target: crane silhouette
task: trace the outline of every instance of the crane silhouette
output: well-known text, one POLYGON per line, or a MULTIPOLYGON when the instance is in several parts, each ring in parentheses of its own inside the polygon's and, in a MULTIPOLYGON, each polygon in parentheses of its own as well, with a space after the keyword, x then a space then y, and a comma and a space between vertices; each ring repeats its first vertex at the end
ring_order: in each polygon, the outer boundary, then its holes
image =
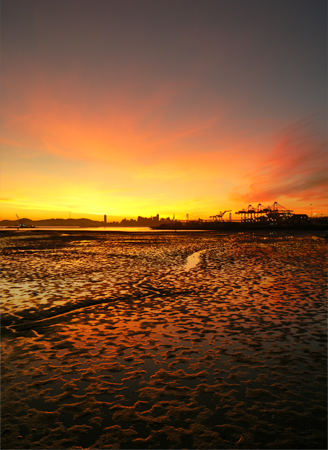
POLYGON ((233 210, 227 210, 225 211, 220 211, 220 213, 216 215, 211 216, 209 217, 219 221, 223 221, 223 217, 227 212, 231 212, 233 210))

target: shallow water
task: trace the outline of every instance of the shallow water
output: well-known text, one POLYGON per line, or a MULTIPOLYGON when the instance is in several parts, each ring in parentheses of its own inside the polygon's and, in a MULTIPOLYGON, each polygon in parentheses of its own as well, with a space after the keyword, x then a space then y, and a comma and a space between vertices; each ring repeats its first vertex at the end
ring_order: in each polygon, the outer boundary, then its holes
MULTIPOLYGON (((41 227, 43 226, 38 226, 34 228, 26 228, 4 227, 0 227, 2 233, 6 232, 17 231, 18 233, 22 233, 27 232, 33 230, 33 232, 44 231, 75 231, 82 232, 80 231, 103 232, 109 232, 107 231, 115 232, 138 233, 172 233, 172 230, 167 230, 163 229, 161 230, 153 229, 149 227, 77 227, 71 226, 67 227, 55 226, 41 227)), ((206 232, 206 230, 177 230, 174 232, 181 233, 189 233, 206 232)))
POLYGON ((2 448, 326 448, 326 309, 326 243, 322 240, 281 236, 244 236, 224 237, 206 233, 199 235, 106 235, 34 236, 23 239, 12 237, 3 239, 3 277, 2 336, 2 448))
POLYGON ((200 257, 202 252, 200 251, 198 251, 189 256, 188 256, 187 260, 185 264, 185 270, 187 271, 194 268, 195 267, 199 264, 201 260, 200 257))

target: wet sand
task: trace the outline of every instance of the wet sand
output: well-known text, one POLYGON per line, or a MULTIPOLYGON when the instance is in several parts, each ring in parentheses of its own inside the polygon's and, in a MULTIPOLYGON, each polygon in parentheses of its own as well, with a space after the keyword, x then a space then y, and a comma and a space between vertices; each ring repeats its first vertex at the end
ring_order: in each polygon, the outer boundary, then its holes
POLYGON ((293 237, 286 235, 247 235, 221 236, 214 233, 193 234, 45 233, 35 233, 2 237, 2 449, 131 448, 202 448, 317 449, 326 448, 327 438, 327 342, 326 327, 327 299, 326 240, 313 236, 293 237), (187 263, 188 257, 194 254, 199 264, 187 263))

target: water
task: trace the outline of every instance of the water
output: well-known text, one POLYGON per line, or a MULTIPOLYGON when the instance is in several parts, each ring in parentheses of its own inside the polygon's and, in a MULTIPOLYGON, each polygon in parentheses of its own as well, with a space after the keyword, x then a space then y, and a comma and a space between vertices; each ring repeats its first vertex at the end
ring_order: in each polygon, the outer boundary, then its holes
POLYGON ((200 262, 200 256, 202 252, 203 251, 199 251, 194 253, 188 257, 185 266, 185 270, 187 271, 192 269, 196 267, 200 262))
MULTIPOLYGON (((0 231, 16 231, 20 232, 33 231, 87 231, 102 232, 106 231, 115 232, 148 232, 161 232, 159 233, 167 232, 171 232, 174 230, 161 230, 153 229, 149 227, 78 227, 70 226, 66 227, 54 226, 45 227, 39 226, 41 227, 30 228, 0 227, 0 231)), ((208 230, 177 230, 176 233, 187 232, 205 232, 208 230)))

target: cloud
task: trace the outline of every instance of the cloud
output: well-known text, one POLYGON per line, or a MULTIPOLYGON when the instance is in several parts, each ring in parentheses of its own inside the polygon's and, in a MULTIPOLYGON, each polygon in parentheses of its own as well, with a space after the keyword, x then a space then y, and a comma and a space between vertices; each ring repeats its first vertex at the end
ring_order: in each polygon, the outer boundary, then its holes
POLYGON ((258 202, 273 202, 282 197, 299 201, 314 201, 327 202, 328 173, 327 168, 327 143, 325 126, 326 114, 322 112, 307 117, 287 127, 274 139, 278 141, 272 152, 263 165, 245 176, 245 182, 231 191, 230 196, 231 200, 247 203, 258 202))
POLYGON ((219 113, 216 106, 211 109, 200 106, 191 94, 195 88, 192 81, 163 81, 145 86, 145 82, 135 75, 123 80, 121 84, 108 81, 108 86, 101 85, 98 90, 88 91, 88 87, 73 74, 59 75, 55 77, 44 68, 40 68, 36 82, 34 69, 26 72, 23 81, 13 74, 14 86, 11 78, 5 80, 8 93, 2 108, 2 144, 8 148, 15 147, 24 158, 24 154, 42 155, 46 154, 58 156, 66 160, 95 161, 112 164, 135 165, 141 163, 150 163, 154 160, 162 160, 164 155, 179 153, 184 145, 190 148, 192 139, 201 139, 209 135, 223 111, 219 113))

